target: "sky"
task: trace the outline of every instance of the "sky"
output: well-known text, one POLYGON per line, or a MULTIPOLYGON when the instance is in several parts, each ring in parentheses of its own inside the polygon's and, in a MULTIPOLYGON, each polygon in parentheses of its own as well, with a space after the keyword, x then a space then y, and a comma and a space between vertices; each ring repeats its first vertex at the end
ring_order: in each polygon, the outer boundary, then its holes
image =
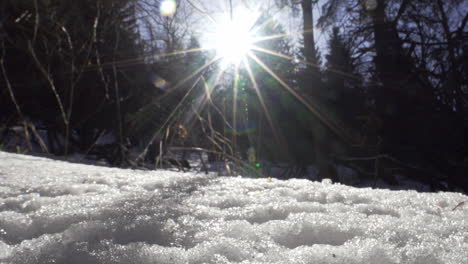
POLYGON ((388 264, 392 263, 461 264, 468 259, 468 196, 457 193, 419 193, 415 191, 394 191, 365 188, 355 188, 333 183, 326 179, 320 182, 294 179, 284 181, 271 178, 230 177, 164 170, 156 171, 128 170, 85 165, 36 157, 0 152, 0 263, 26 263, 30 264, 57 263, 123 263, 319 263, 347 263, 388 264))
MULTIPOLYGON (((278 23, 282 25, 285 31, 289 34, 288 38, 295 46, 300 47, 298 40, 302 38, 301 33, 303 29, 302 20, 302 12, 299 4, 292 8, 288 6, 279 7, 274 0, 232 0, 233 11, 234 20, 243 20, 250 14, 254 13, 267 12, 273 15, 278 23)), ((217 23, 225 18, 230 16, 230 5, 229 0, 219 0, 215 1, 209 0, 188 0, 180 2, 190 8, 197 7, 191 13, 193 21, 197 21, 189 25, 196 29, 196 33, 200 36, 203 43, 204 33, 213 31, 216 26, 212 24, 213 19, 217 23)), ((315 36, 316 44, 322 51, 322 56, 325 52, 326 44, 328 35, 326 31, 315 28, 315 36)), ((321 14, 320 7, 323 1, 319 1, 314 10, 314 25, 321 14)))

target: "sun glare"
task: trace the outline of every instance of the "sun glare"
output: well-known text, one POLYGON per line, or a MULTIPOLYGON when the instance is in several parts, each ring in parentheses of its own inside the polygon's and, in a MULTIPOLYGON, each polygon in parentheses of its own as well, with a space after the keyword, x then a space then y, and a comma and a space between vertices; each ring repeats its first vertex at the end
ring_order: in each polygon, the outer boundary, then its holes
POLYGON ((253 36, 251 35, 250 28, 241 24, 235 23, 231 21, 219 27, 216 33, 216 40, 215 47, 217 55, 221 57, 223 61, 223 64, 236 64, 240 62, 247 54, 251 50, 253 43, 253 36))
MULTIPOLYGON (((222 114, 227 114, 212 103, 212 92, 219 87, 224 88, 232 87, 232 119, 228 120, 223 117, 225 123, 234 133, 238 133, 239 125, 246 120, 238 120, 249 116, 245 107, 245 114, 241 114, 242 107, 247 105, 247 100, 243 101, 249 94, 243 92, 247 87, 245 78, 250 79, 251 85, 257 96, 268 123, 277 142, 283 142, 283 137, 275 128, 275 123, 270 111, 271 106, 263 95, 261 90, 265 85, 260 86, 253 70, 254 65, 259 69, 261 69, 282 87, 302 104, 325 125, 340 135, 339 129, 331 123, 307 99, 303 97, 262 60, 262 56, 257 56, 258 53, 296 62, 297 58, 263 47, 267 45, 257 45, 262 42, 286 38, 290 34, 284 33, 265 35, 266 27, 271 23, 278 23, 275 18, 261 12, 261 8, 239 6, 234 8, 229 9, 215 14, 196 9, 206 15, 206 20, 201 21, 201 28, 193 33, 201 45, 183 50, 161 54, 161 56, 172 56, 182 54, 203 52, 203 56, 212 57, 206 63, 193 71, 169 89, 165 94, 169 94, 192 80, 194 80, 187 95, 203 81, 203 91, 202 96, 194 105, 194 110, 201 112, 206 105, 211 104, 215 110, 222 114), (205 72, 209 72, 207 77, 205 80, 205 72), (228 78, 223 78, 227 72, 228 78)), ((176 7, 175 0, 164 0, 161 6, 161 13, 174 13, 176 7)), ((189 97, 185 96, 176 107, 171 116, 179 110, 189 97)), ((302 63, 316 67, 313 63, 301 60, 302 63)), ((232 145, 236 145, 234 137, 232 145)), ((154 85, 161 85, 159 82, 154 85)))
POLYGON ((238 65, 247 55, 250 50, 251 52, 254 42, 254 34, 252 29, 258 16, 257 15, 246 12, 236 14, 233 19, 229 18, 229 15, 224 15, 217 23, 213 30, 207 34, 206 40, 203 46, 207 49, 211 49, 215 50, 217 56, 221 58, 221 67, 225 68, 230 65, 238 65))

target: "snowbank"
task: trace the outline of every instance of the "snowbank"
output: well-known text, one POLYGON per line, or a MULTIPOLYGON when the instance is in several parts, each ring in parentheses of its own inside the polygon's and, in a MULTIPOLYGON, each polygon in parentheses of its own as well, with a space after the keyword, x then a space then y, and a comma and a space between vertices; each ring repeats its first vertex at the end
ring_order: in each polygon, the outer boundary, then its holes
POLYGON ((75 164, 0 152, 0 263, 210 263, 414 263, 429 264, 450 263, 463 264, 468 260, 468 205, 459 203, 468 200, 467 196, 454 193, 429 194, 410 191, 394 191, 351 188, 324 180, 320 183, 304 180, 248 179, 237 177, 216 177, 199 174, 164 171, 150 172, 115 169, 75 164))

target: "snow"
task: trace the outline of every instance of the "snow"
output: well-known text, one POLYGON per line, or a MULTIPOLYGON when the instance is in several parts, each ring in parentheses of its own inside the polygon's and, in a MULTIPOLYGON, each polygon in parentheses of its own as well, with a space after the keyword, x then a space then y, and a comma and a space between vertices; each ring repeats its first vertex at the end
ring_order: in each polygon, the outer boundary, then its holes
POLYGON ((166 171, 148 171, 126 170, 69 163, 41 158, 0 152, 0 263, 248 263, 413 263, 428 264, 451 263, 457 264, 468 263, 468 215, 467 196, 455 193, 420 193, 413 191, 374 190, 369 188, 355 188, 333 183, 328 180, 317 182, 295 179, 284 181, 268 178, 257 179, 236 177, 219 177, 212 175, 166 171))

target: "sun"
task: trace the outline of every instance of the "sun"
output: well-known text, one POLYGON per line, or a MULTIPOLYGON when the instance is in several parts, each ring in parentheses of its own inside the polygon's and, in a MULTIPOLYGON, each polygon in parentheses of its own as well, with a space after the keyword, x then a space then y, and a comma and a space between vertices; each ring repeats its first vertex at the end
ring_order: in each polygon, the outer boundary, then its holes
POLYGON ((216 38, 215 46, 216 54, 222 58, 222 64, 237 64, 244 59, 247 54, 251 50, 254 43, 254 39, 248 25, 239 24, 234 21, 230 21, 226 23, 221 25, 220 25, 215 34, 216 38))
POLYGON ((216 52, 216 56, 220 58, 222 68, 225 68, 230 65, 237 65, 246 58, 247 54, 251 51, 255 42, 255 34, 253 29, 258 16, 248 12, 243 12, 242 14, 238 14, 233 18, 226 15, 217 21, 212 31, 207 33, 207 37, 203 46, 207 49, 211 49, 216 52))

